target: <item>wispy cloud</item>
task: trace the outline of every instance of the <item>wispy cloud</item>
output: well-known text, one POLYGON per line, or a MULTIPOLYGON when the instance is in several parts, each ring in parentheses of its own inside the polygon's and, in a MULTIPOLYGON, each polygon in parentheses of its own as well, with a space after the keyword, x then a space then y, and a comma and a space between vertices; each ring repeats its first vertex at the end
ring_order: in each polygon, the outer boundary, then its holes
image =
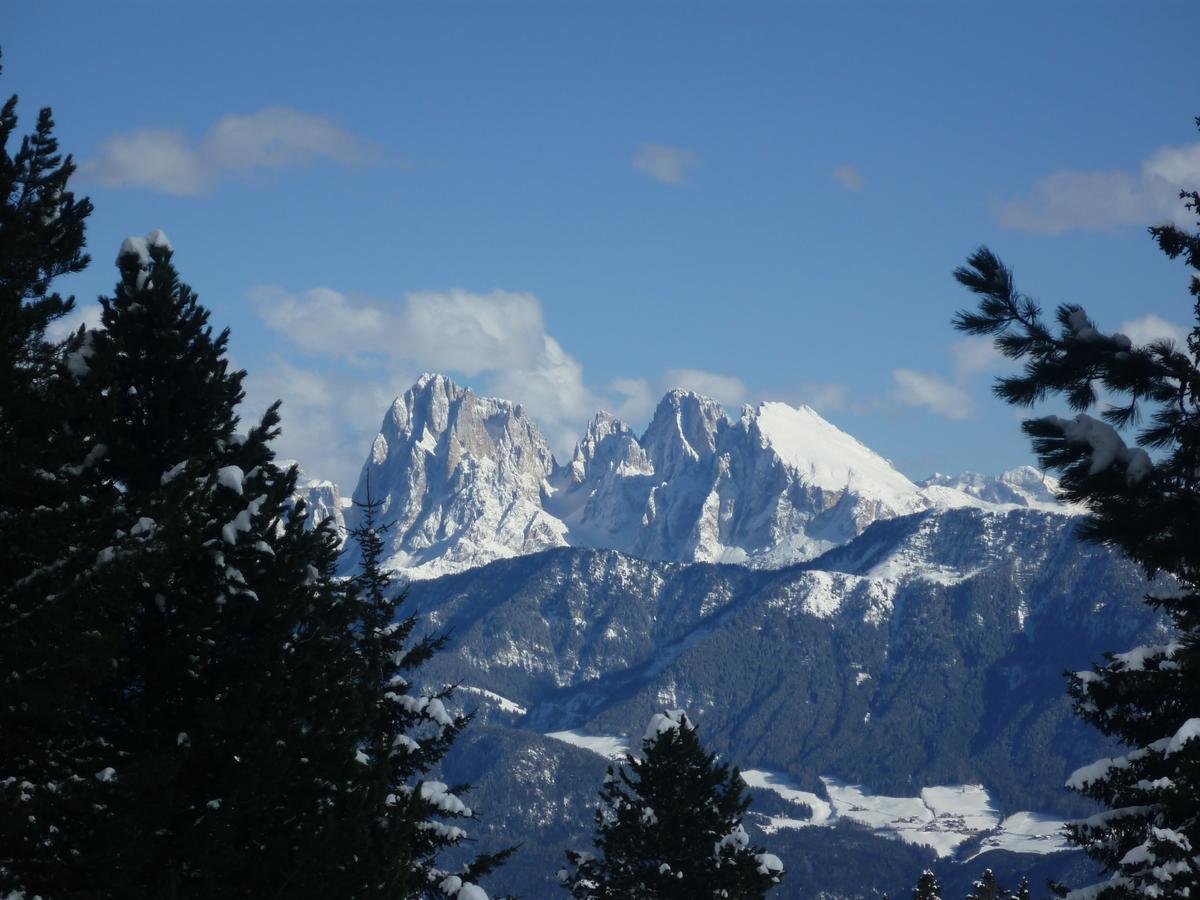
POLYGON ((847 385, 838 383, 805 382, 799 385, 794 394, 795 402, 807 405, 820 412, 827 412, 840 410, 848 407, 850 403, 850 391, 847 385))
POLYGON ((833 170, 831 176, 845 189, 852 192, 857 192, 863 190, 866 186, 866 181, 858 169, 852 165, 843 165, 833 170))
POLYGON ((1187 213, 1178 197, 1180 189, 1193 189, 1200 181, 1200 143, 1179 147, 1163 147, 1143 161, 1137 171, 1095 171, 1061 170, 1039 179, 1024 197, 1003 202, 997 209, 999 221, 1004 227, 1036 233, 1055 234, 1075 230, 1101 230, 1130 225, 1145 225, 1167 220, 1190 226, 1195 217, 1187 213))
POLYGON ((233 115, 222 118, 202 138, 190 138, 179 130, 141 129, 109 137, 100 147, 98 155, 80 164, 81 176, 106 187, 144 189, 176 195, 194 195, 207 192, 220 182, 233 177, 246 177, 265 170, 306 167, 321 159, 344 165, 359 165, 379 158, 376 145, 344 130, 326 118, 283 107, 271 107, 249 115, 233 115))
POLYGON ((665 184, 678 185, 686 183, 690 171, 696 168, 700 163, 700 158, 691 150, 666 145, 652 144, 644 144, 639 148, 632 161, 633 168, 640 173, 665 184))
POLYGON ((950 352, 955 368, 956 381, 960 384, 972 376, 981 373, 1003 369, 1014 365, 996 347, 992 338, 982 336, 964 338, 951 345, 950 352))
POLYGON ((1139 318, 1122 323, 1118 331, 1128 336, 1135 345, 1143 345, 1156 341, 1165 339, 1173 342, 1177 348, 1186 349, 1187 332, 1184 327, 1153 314, 1148 314, 1139 318))
POLYGON ((673 388, 680 388, 712 398, 727 406, 733 406, 741 403, 747 398, 747 387, 741 379, 734 376, 698 369, 686 368, 666 370, 660 381, 660 386, 664 392, 673 388))
POLYGON ((896 403, 924 408, 937 415, 955 421, 967 419, 974 413, 974 403, 965 389, 937 376, 908 369, 896 369, 892 371, 893 387, 891 397, 896 403))

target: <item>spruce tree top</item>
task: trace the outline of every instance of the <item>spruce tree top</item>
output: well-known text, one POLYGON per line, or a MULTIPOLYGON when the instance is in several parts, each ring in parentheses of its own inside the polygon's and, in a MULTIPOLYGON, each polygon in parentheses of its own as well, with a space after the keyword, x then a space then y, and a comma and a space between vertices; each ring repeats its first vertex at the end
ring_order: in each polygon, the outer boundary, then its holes
POLYGON ((751 844, 741 820, 749 804, 739 772, 702 748, 694 725, 682 710, 670 710, 653 716, 643 738, 641 758, 630 756, 626 765, 614 772, 611 766, 600 794, 595 845, 601 856, 582 853, 567 854, 576 872, 559 874, 575 898, 761 898, 783 878, 783 865, 777 857, 751 844))

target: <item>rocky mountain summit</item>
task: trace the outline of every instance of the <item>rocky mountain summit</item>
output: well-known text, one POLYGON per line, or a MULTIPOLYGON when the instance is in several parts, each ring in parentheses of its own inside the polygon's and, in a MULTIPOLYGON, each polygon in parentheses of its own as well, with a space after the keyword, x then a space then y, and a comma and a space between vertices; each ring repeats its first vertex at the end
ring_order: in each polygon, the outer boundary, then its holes
MULTIPOLYGON (((931 509, 971 507, 1004 511, 1020 507, 1067 512, 1054 498, 1056 483, 1027 466, 999 476, 937 476, 921 485, 914 484, 879 455, 808 408, 772 402, 744 407, 736 420, 715 400, 682 390, 667 392, 641 436, 609 413, 597 413, 566 464, 558 464, 536 423, 519 404, 480 396, 443 376, 426 374, 390 406, 373 444, 352 497, 361 502, 369 495, 381 502, 385 521, 392 522, 388 566, 411 578, 425 579, 556 547, 610 549, 647 560, 739 563, 755 568, 776 568, 811 559, 856 537, 874 522, 931 509)), ((353 527, 356 511, 347 509, 347 524, 353 527)), ((317 505, 329 506, 330 498, 322 495, 317 505)))

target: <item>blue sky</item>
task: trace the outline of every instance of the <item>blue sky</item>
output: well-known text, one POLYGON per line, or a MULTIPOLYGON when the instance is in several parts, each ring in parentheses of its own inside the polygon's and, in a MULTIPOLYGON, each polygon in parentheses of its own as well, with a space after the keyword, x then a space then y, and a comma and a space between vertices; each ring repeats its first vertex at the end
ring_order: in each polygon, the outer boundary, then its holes
POLYGON ((951 330, 952 312, 969 301, 949 275, 975 246, 986 242, 1015 269, 1020 286, 1046 303, 1079 302, 1109 331, 1130 323, 1134 337, 1171 333, 1189 322, 1188 272, 1156 251, 1144 226, 1171 216, 1177 186, 1200 184, 1199 102, 1192 44, 1200 19, 1196 3, 814 3, 140 4, 67 2, 13 6, 5 15, 0 93, 18 92, 23 126, 46 104, 54 108, 61 144, 82 163, 75 187, 97 205, 88 230, 93 267, 67 284, 87 312, 116 279, 112 260, 123 237, 162 227, 173 239, 179 271, 232 334, 233 357, 250 372, 248 413, 277 396, 286 401, 282 454, 299 458, 310 474, 352 483, 388 402, 424 370, 443 370, 483 392, 525 402, 560 452, 601 405, 641 426, 664 389, 681 383, 736 406, 768 398, 807 403, 918 478, 939 471, 996 471, 1031 460, 1015 414, 989 397, 997 360, 951 330))

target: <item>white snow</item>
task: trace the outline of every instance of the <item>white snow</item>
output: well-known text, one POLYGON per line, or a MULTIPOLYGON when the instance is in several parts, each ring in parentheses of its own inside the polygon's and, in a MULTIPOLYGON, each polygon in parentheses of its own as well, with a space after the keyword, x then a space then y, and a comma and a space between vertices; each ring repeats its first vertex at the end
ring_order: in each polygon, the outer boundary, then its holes
POLYGON ((629 744, 627 739, 616 736, 597 736, 587 735, 575 730, 565 730, 545 734, 545 736, 592 752, 610 759, 624 760, 629 755, 629 744))
POLYGON ((851 538, 875 520, 927 509, 931 502, 891 464, 805 407, 796 409, 780 402, 746 410, 739 421, 731 420, 719 403, 682 390, 671 391, 660 403, 651 426, 639 440, 626 425, 604 414, 596 416, 568 465, 557 464, 541 431, 516 403, 476 395, 439 375, 423 375, 388 411, 373 442, 354 496, 362 497, 368 483, 396 524, 384 566, 411 579, 432 578, 502 559, 561 546, 610 548, 644 558, 723 562, 770 568, 807 560, 851 538))
POLYGON ((1046 854, 1071 849, 1066 834, 1064 821, 1048 815, 1030 812, 1018 812, 1005 818, 1000 824, 997 831, 984 837, 972 858, 994 849, 1020 853, 1046 854))
POLYGON ((779 857, 769 853, 763 853, 755 856, 755 860, 759 863, 757 870, 759 874, 768 875, 773 875, 782 872, 784 868, 783 864, 779 857))
MULTIPOLYGON (((918 488, 885 459, 808 408, 770 402, 744 408, 741 418, 733 421, 719 403, 685 391, 673 390, 661 401, 650 426, 640 438, 611 415, 597 414, 567 465, 558 465, 542 432, 518 404, 477 395, 440 375, 426 374, 391 405, 371 446, 355 495, 361 498, 368 484, 396 526, 389 537, 385 567, 410 579, 433 578, 504 559, 564 546, 611 549, 643 559, 728 563, 771 569, 808 560, 857 536, 873 522, 925 510, 967 506, 998 513, 1024 508, 1066 514, 1081 512, 1056 501, 1056 481, 1027 466, 996 476, 938 476, 918 488)), ((914 576, 951 585, 973 573, 893 559, 899 569, 867 573, 878 580, 914 576)), ((840 607, 839 585, 818 579, 805 611, 830 616, 840 607)), ((1127 475, 1140 478, 1142 461, 1131 457, 1127 475)), ((346 513, 351 527, 361 511, 346 513)))
POLYGON ((849 490, 866 498, 884 502, 898 512, 912 512, 924 508, 918 488, 886 460, 852 437, 836 428, 808 406, 794 408, 785 403, 764 402, 757 408, 756 424, 764 446, 772 449, 783 461, 796 469, 807 483, 828 491, 849 490))
POLYGON ((456 796, 450 792, 446 784, 438 781, 426 781, 421 783, 418 792, 420 797, 428 801, 443 813, 468 817, 472 817, 472 811, 456 796))
POLYGON ((178 463, 163 474, 160 480, 161 485, 165 485, 172 481, 186 469, 187 460, 178 463))
POLYGON ((148 267, 151 260, 148 243, 144 237, 131 236, 123 240, 117 256, 117 262, 126 257, 135 257, 140 267, 148 267))
POLYGON ((668 731, 677 731, 682 728, 691 730, 692 726, 685 713, 682 709, 671 709, 661 713, 657 713, 652 716, 643 735, 643 741, 654 741, 662 734, 668 731))
POLYGON ((923 788, 918 797, 894 797, 870 794, 861 787, 827 776, 821 779, 829 799, 796 788, 786 776, 760 769, 742 771, 742 778, 752 789, 772 791, 789 802, 807 804, 814 812, 812 819, 796 819, 784 816, 767 816, 759 827, 768 834, 779 829, 829 825, 841 819, 860 823, 884 835, 930 848, 940 857, 952 856, 961 845, 975 837, 982 841, 970 858, 997 849, 1007 849, 1016 852, 1049 853, 1067 849, 1063 820, 1037 813, 1019 811, 1002 820, 985 789, 979 785, 937 786, 923 788))
POLYGON ((243 492, 243 484, 245 476, 243 471, 239 466, 233 465, 229 465, 219 469, 217 473, 217 484, 233 491, 240 496, 243 492))
POLYGON ((1128 447, 1118 432, 1109 424, 1081 412, 1072 421, 1051 415, 1039 420, 1060 429, 1064 437, 1069 443, 1086 444, 1092 448, 1089 474, 1095 475, 1115 465, 1123 467, 1128 483, 1135 484, 1142 480, 1154 466, 1145 450, 1128 447))
POLYGON ((117 257, 118 264, 123 257, 130 256, 136 257, 140 268, 147 268, 151 261, 150 248, 161 248, 173 253, 173 247, 166 235, 161 229, 155 229, 143 237, 130 236, 122 242, 117 257))
POLYGON ((1179 751, 1187 743, 1200 737, 1200 718, 1190 718, 1180 727, 1167 745, 1165 752, 1169 755, 1179 751))
POLYGON ((1105 335, 1092 326, 1084 309, 1077 308, 1068 313, 1068 324, 1076 339, 1089 343, 1110 345, 1119 350, 1126 351, 1131 349, 1132 343, 1129 337, 1121 333, 1115 333, 1111 335, 1105 335))
POLYGON ((921 492, 938 509, 973 508, 997 512, 1007 512, 1020 509, 1032 509, 1064 515, 1077 515, 1086 513, 1086 509, 1078 505, 1065 503, 1058 499, 1060 488, 1058 480, 1030 466, 1020 466, 995 476, 969 472, 954 476, 936 474, 921 483, 921 492))
MULTIPOLYGON (((1142 645, 1122 653, 1113 654, 1113 661, 1122 663, 1125 671, 1144 671, 1146 662, 1152 659, 1171 660, 1182 646, 1181 642, 1173 641, 1167 644, 1159 645, 1142 645)), ((1089 671, 1088 675, 1095 675, 1089 671)))
MULTIPOLYGON (((750 787, 772 791, 787 801, 808 806, 812 811, 812 818, 804 820, 786 820, 790 822, 798 822, 801 826, 826 824, 833 815, 833 807, 827 800, 812 792, 799 789, 785 776, 765 770, 750 769, 741 771, 741 778, 750 787)), ((778 827, 788 827, 781 824, 778 827)))
POLYGON ((146 243, 149 247, 158 247, 164 249, 169 252, 173 252, 173 246, 162 229, 155 229, 146 235, 145 239, 146 243))
POLYGON ((481 688, 465 685, 459 685, 458 690, 483 696, 494 703, 504 712, 522 716, 527 713, 527 709, 519 704, 494 692, 481 688))
POLYGON ((95 331, 89 330, 85 333, 80 345, 77 349, 66 355, 64 362, 69 372, 77 378, 82 378, 91 370, 89 361, 94 354, 94 341, 95 331))

